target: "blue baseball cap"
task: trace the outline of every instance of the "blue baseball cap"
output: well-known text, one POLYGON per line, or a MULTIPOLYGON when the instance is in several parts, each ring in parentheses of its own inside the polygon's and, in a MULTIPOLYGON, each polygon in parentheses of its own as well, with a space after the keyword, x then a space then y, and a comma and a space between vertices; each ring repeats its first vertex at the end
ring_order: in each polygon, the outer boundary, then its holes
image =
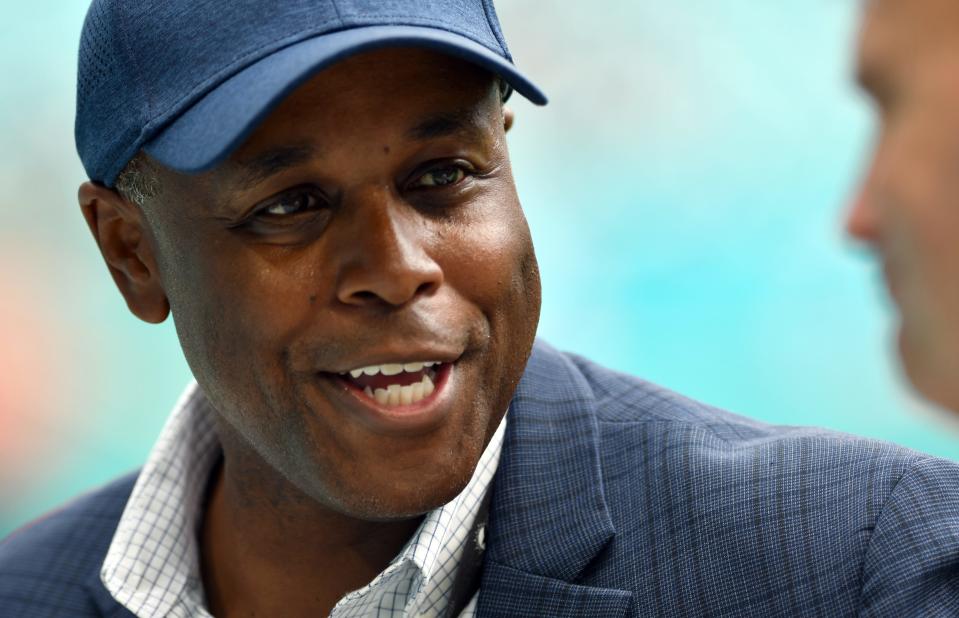
POLYGON ((75 134, 78 153, 90 179, 112 187, 123 168, 141 149, 164 166, 192 174, 213 168, 238 147, 279 102, 317 71, 358 52, 387 47, 420 47, 460 57, 499 75, 513 89, 540 106, 548 102, 543 92, 514 67, 491 0, 93 0, 84 24, 79 53, 75 134))

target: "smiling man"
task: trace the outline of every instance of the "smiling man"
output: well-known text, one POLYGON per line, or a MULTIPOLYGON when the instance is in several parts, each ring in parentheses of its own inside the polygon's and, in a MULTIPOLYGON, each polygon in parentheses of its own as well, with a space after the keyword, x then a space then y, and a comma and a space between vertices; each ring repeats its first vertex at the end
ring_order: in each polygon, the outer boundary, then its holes
MULTIPOLYGON (((304 615, 329 610, 344 593, 363 587, 404 547, 425 512, 452 501, 464 490, 499 425, 532 347, 539 309, 539 287, 532 245, 512 182, 503 135, 512 117, 502 106, 502 88, 486 69, 428 50, 390 48, 351 56, 299 85, 223 163, 206 173, 187 175, 162 169, 141 155, 138 179, 120 179, 121 193, 90 182, 80 189, 81 206, 132 311, 146 321, 161 321, 172 308, 185 355, 211 407, 223 463, 211 482, 202 537, 211 610, 227 615, 253 608, 264 615, 304 615), (146 172, 158 191, 137 208, 120 196, 146 172), (244 565, 235 571, 218 565, 244 565)), ((371 593, 361 607, 382 605, 386 587, 371 593)), ((427 593, 422 608, 445 609, 427 593)), ((470 509, 451 509, 450 518, 471 516, 470 509)), ((440 517, 437 527, 456 523, 440 517)))
POLYGON ((196 378, 174 411, 143 468, 21 529, 0 543, 0 614, 15 616, 374 616, 925 615, 959 610, 959 467, 902 448, 809 429, 770 427, 713 409, 534 341, 540 306, 539 276, 530 236, 515 190, 505 136, 515 119, 504 103, 513 89, 539 104, 546 99, 512 64, 490 3, 482 0, 132 2, 95 0, 81 42, 76 134, 79 153, 91 180, 79 188, 80 207, 117 286, 134 314, 150 323, 173 316, 184 353, 196 378))
POLYGON ((865 4, 865 18, 859 45, 859 74, 861 84, 877 103, 881 129, 870 168, 859 198, 846 223, 851 235, 873 247, 882 259, 891 295, 900 311, 899 347, 905 371, 921 394, 947 409, 959 412, 959 172, 959 5, 948 0, 873 0, 865 4))

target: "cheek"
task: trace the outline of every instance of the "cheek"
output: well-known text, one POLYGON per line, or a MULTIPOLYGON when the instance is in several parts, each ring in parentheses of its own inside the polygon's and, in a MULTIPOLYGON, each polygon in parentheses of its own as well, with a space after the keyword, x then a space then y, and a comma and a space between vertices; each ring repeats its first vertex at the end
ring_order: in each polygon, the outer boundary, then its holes
POLYGON ((488 328, 485 341, 481 343, 485 357, 480 390, 482 401, 496 411, 505 409, 525 366, 535 337, 540 311, 540 285, 538 268, 527 223, 514 193, 508 193, 477 212, 466 225, 457 228, 461 232, 448 235, 444 244, 450 249, 441 253, 455 257, 443 264, 447 284, 481 313, 488 328))
POLYGON ((955 120, 944 118, 930 106, 921 112, 903 116, 884 138, 878 149, 871 184, 881 223, 882 248, 898 288, 898 298, 910 343, 923 339, 922 349, 934 349, 947 340, 950 347, 959 344, 959 321, 952 316, 959 315, 959 172, 959 126, 955 120))
POLYGON ((909 244, 907 248, 920 263, 927 277, 946 277, 938 281, 936 285, 959 281, 959 172, 959 134, 945 134, 930 128, 909 139, 904 139, 901 148, 895 157, 891 156, 885 169, 888 177, 895 180, 889 188, 890 198, 888 218, 890 233, 902 237, 901 242, 909 244))
POLYGON ((529 229, 521 208, 514 194, 504 191, 505 195, 498 195, 487 201, 486 205, 474 209, 472 216, 441 233, 442 246, 436 253, 444 256, 443 269, 448 283, 458 292, 473 302, 493 321, 506 319, 515 320, 530 314, 539 315, 539 279, 529 229))
POLYGON ((179 270, 170 297, 174 318, 185 355, 196 377, 213 398, 232 408, 247 407, 264 399, 284 399, 285 353, 300 326, 307 320, 311 310, 310 298, 317 294, 310 282, 319 277, 305 259, 294 259, 293 255, 258 251, 228 239, 216 241, 196 239, 181 245, 181 262, 190 266, 179 270))
POLYGON ((865 195, 875 209, 883 248, 895 259, 913 262, 929 261, 942 251, 956 234, 955 221, 947 222, 955 195, 959 195, 959 175, 953 172, 959 168, 959 134, 956 140, 930 124, 925 117, 909 110, 886 125, 869 173, 865 195))

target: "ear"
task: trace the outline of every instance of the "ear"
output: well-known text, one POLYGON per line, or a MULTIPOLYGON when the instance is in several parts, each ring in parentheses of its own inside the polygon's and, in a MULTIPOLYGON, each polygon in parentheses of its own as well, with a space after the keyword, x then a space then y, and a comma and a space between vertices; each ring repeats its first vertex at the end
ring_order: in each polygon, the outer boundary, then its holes
POLYGON ((508 132, 513 125, 515 117, 515 113, 513 112, 512 108, 504 106, 503 109, 504 127, 504 131, 508 132))
POLYGON ((159 323, 165 320, 171 310, 160 279, 154 249, 146 219, 140 207, 126 200, 116 191, 91 182, 85 182, 80 186, 78 194, 79 205, 116 285, 126 301, 129 310, 140 319, 150 323, 159 323))

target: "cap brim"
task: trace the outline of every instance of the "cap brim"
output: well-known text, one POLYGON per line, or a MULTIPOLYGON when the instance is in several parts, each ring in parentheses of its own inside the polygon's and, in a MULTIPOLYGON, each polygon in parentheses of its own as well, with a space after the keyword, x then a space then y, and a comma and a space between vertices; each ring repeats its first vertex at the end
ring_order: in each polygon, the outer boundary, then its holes
POLYGON ((516 91, 537 105, 546 105, 547 99, 543 92, 517 70, 513 64, 485 47, 460 35, 432 28, 407 26, 377 26, 349 29, 305 40, 280 50, 248 66, 206 94, 146 143, 144 148, 149 155, 165 166, 186 173, 202 172, 216 166, 238 147, 284 98, 319 70, 358 52, 385 47, 417 47, 431 49, 463 58, 499 75, 516 91))

